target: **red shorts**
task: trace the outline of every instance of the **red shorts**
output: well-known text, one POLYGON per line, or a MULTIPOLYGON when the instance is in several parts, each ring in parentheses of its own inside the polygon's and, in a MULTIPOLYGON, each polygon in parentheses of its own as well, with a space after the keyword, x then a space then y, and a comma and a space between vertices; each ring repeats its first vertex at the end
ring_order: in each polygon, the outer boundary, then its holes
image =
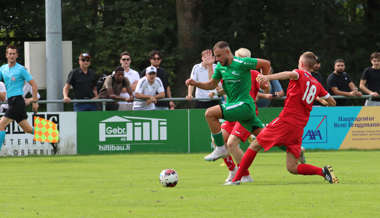
POLYGON ((236 121, 236 122, 225 121, 221 126, 221 128, 225 130, 230 134, 234 135, 238 137, 244 142, 250 137, 251 133, 243 127, 240 123, 236 121))
POLYGON ((301 151, 302 140, 303 132, 303 128, 299 128, 287 122, 283 121, 279 118, 275 118, 269 125, 264 128, 256 138, 258 142, 266 151, 275 146, 280 146, 284 145, 288 148, 286 152, 291 153, 298 159, 301 151))

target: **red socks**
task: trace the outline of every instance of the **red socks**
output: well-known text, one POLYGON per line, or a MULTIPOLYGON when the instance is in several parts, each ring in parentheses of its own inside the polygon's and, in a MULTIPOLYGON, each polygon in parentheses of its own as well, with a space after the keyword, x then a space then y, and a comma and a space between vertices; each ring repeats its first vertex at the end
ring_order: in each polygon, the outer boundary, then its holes
POLYGON ((229 156, 228 157, 223 159, 229 170, 232 171, 236 166, 231 156, 231 155, 229 156))
MULTIPOLYGON (((250 175, 248 168, 244 173, 243 176, 247 176, 250 175)), ((237 165, 240 169, 240 164, 238 164, 237 165)))
POLYGON ((323 177, 324 177, 323 172, 322 174, 322 169, 318 167, 312 165, 306 164, 299 164, 297 168, 297 172, 302 175, 319 175, 323 177))
MULTIPOLYGON (((234 169, 235 169, 236 166, 231 156, 228 157, 223 159, 229 170, 232 171, 234 169)), ((244 174, 243 175, 243 176, 247 176, 250 175, 249 170, 246 170, 244 174)), ((240 167, 240 164, 237 164, 238 167, 240 167)))
POLYGON ((251 165, 257 154, 257 152, 251 149, 247 149, 246 153, 244 155, 240 164, 240 166, 233 180, 232 181, 234 182, 240 180, 241 180, 242 176, 244 176, 250 165, 251 165))

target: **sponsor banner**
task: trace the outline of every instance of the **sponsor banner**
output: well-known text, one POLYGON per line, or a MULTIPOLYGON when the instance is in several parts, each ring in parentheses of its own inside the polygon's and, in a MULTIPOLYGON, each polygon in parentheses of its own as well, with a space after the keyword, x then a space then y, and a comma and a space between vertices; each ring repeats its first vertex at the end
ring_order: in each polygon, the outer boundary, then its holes
POLYGON ((311 113, 309 121, 307 125, 304 129, 303 140, 303 147, 311 149, 348 149, 352 148, 359 149, 380 149, 380 117, 378 114, 379 107, 314 107, 311 113))
MULTIPOLYGON (((34 137, 32 134, 25 133, 15 120, 6 128, 6 136, 4 141, 0 152, 0 156, 12 155, 13 156, 38 155, 50 155, 54 153, 51 144, 46 142, 39 142, 33 141, 34 137)), ((37 114, 37 116, 53 122, 57 124, 57 128, 60 132, 60 139, 58 143, 58 150, 57 154, 76 154, 76 140, 77 142, 76 135, 77 131, 76 118, 76 112, 42 112, 37 114)), ((28 121, 33 127, 33 113, 28 113, 28 121)), ((1 118, 4 115, 0 115, 1 118)))
POLYGON ((92 154, 115 153, 148 152, 187 152, 188 148, 187 144, 188 140, 188 110, 178 110, 158 111, 120 111, 78 112, 77 116, 78 120, 77 124, 78 128, 78 154, 92 154))

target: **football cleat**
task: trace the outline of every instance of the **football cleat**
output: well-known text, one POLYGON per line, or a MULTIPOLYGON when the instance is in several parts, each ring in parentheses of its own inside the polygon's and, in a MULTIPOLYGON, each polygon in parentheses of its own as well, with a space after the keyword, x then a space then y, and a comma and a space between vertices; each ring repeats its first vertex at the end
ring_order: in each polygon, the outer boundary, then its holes
POLYGON ((249 175, 248 176, 244 176, 241 178, 241 182, 243 183, 248 182, 253 182, 254 181, 252 177, 249 175))
POLYGON ((229 176, 228 177, 225 181, 226 182, 232 181, 232 180, 236 174, 236 173, 238 169, 236 166, 232 171, 229 172, 229 176))
POLYGON ((305 164, 306 163, 305 154, 305 148, 303 147, 301 147, 301 150, 300 155, 298 161, 300 164, 305 164))
POLYGON ((339 183, 339 181, 337 177, 335 175, 331 166, 329 165, 325 166, 322 170, 323 174, 324 174, 325 180, 329 181, 329 183, 339 183))
POLYGON ((218 147, 211 153, 203 158, 207 161, 214 161, 220 158, 224 158, 228 156, 229 154, 227 150, 228 149, 224 149, 224 150, 218 147))
POLYGON ((224 185, 240 185, 241 183, 241 181, 240 180, 233 182, 234 181, 230 181, 223 184, 224 185))

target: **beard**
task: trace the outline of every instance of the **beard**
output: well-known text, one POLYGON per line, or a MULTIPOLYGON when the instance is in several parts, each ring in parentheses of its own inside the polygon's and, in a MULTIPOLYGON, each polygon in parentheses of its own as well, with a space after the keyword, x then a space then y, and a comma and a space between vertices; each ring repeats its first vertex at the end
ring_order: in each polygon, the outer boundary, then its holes
POLYGON ((336 70, 336 73, 340 75, 342 75, 344 71, 345 70, 336 70))
POLYGON ((222 66, 226 66, 229 60, 228 58, 228 56, 224 62, 219 61, 222 66))
POLYGON ((319 68, 320 67, 314 67, 313 70, 313 72, 318 72, 319 68))

